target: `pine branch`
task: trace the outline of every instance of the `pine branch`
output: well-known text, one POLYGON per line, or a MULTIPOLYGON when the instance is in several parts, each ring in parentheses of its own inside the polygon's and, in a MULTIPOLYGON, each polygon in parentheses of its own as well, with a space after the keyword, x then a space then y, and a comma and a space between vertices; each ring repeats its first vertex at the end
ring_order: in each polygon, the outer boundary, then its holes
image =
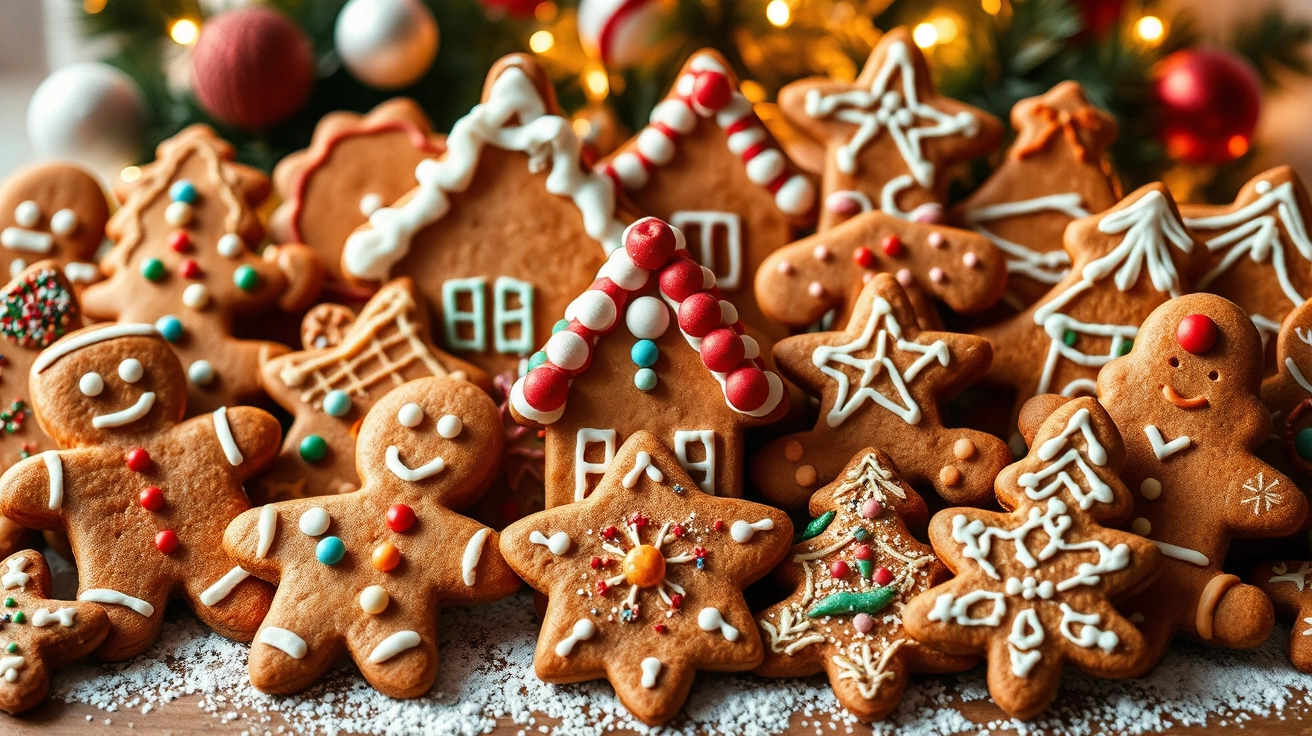
POLYGON ((1253 19, 1242 22, 1236 29, 1231 45, 1235 51, 1248 59, 1257 70, 1265 86, 1271 89, 1281 87, 1282 72, 1290 72, 1299 76, 1312 75, 1312 54, 1309 49, 1309 43, 1312 39, 1312 23, 1289 18, 1281 8, 1273 5, 1253 19))

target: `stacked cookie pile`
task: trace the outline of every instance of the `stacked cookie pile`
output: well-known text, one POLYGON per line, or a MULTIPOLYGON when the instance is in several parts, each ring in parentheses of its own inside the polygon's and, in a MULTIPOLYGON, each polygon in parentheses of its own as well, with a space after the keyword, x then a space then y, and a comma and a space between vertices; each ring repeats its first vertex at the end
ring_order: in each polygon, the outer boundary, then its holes
MULTIPOLYGON (((1103 155, 1118 127, 1070 81, 1013 108, 1014 140, 977 191, 948 208, 951 169, 1001 146, 1001 122, 934 91, 925 61, 905 29, 887 33, 853 83, 803 79, 781 90, 778 106, 795 133, 786 152, 756 116, 724 59, 711 50, 693 54, 644 129, 592 168, 542 69, 528 56, 509 55, 491 69, 482 100, 443 137, 409 100, 323 118, 308 149, 286 158, 269 178, 233 161, 233 149, 204 126, 180 131, 107 202, 94 180, 74 167, 50 164, 12 175, 0 189, 0 256, 12 279, 3 290, 1 385, 12 398, 0 415, 0 553, 0 709, 25 711, 45 697, 49 668, 88 654, 113 662, 141 654, 160 634, 167 602, 180 598, 217 633, 250 644, 250 682, 270 694, 303 690, 348 653, 372 687, 399 699, 427 693, 438 673, 437 608, 507 597, 525 581, 542 595, 536 674, 550 683, 606 678, 635 717, 657 725, 678 715, 698 670, 755 672, 771 678, 827 674, 842 705, 862 720, 882 719, 895 709, 911 674, 965 671, 986 658, 992 697, 1008 714, 1032 718, 1053 702, 1067 662, 1096 677, 1139 677, 1153 668, 1178 634, 1223 648, 1255 647, 1270 635, 1277 610, 1307 617, 1306 497, 1290 475, 1312 472, 1312 316, 1301 295, 1312 288, 1308 193, 1287 166, 1258 175, 1229 206, 1178 205, 1160 183, 1123 195, 1103 155), (49 600, 49 575, 30 530, 77 562, 77 601, 49 600), (1287 558, 1258 564, 1245 584, 1230 539, 1270 538, 1287 558)), ((1312 649, 1297 629, 1290 643, 1294 665, 1312 672, 1312 649)))

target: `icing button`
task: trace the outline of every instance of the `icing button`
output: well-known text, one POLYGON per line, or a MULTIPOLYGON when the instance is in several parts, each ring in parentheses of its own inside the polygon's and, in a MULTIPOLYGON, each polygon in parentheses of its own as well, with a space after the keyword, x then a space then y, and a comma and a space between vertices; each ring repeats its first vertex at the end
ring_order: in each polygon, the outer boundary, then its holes
POLYGON ((968 460, 975 454, 976 448, 973 442, 970 439, 962 438, 956 441, 953 446, 953 454, 959 460, 968 460))
POLYGON ((341 417, 345 415, 350 411, 351 405, 351 401, 349 397, 345 392, 335 389, 327 393, 324 397, 322 405, 324 412, 333 417, 341 417))
POLYGON ((968 252, 963 255, 962 260, 963 265, 968 268, 975 268, 979 263, 979 257, 973 252, 968 252))
POLYGON ((327 455, 328 447, 326 442, 320 435, 312 434, 305 437, 300 443, 298 449, 300 457, 305 461, 309 463, 317 463, 327 455))
POLYGON ((812 254, 815 259, 823 262, 829 260, 831 256, 831 251, 826 245, 817 245, 813 250, 812 254))
POLYGON ((810 465, 803 465, 798 468, 795 473, 795 480, 798 485, 804 487, 809 487, 815 484, 817 480, 817 473, 814 467, 810 465))
POLYGON ((151 467, 152 461, 148 452, 143 448, 137 448, 130 449, 126 454, 126 463, 128 468, 136 472, 143 472, 151 467))
POLYGON ((394 532, 399 533, 403 533, 409 530, 417 519, 413 508, 406 504, 395 504, 390 507, 386 513, 386 522, 389 529, 394 532))
POLYGON ((929 272, 928 275, 931 280, 936 283, 943 283, 946 279, 946 274, 941 267, 932 267, 929 272))
POLYGON ((308 536, 316 537, 325 533, 329 527, 331 519, 326 510, 321 507, 316 506, 309 508, 301 514, 298 523, 299 529, 308 536))
POLYGON ((1147 500, 1155 500, 1161 495, 1162 489, 1161 482, 1154 478, 1147 478, 1140 484, 1140 492, 1147 500))
POLYGON ((142 263, 141 269, 141 273, 143 277, 152 282, 159 282, 164 278, 166 271, 164 264, 159 258, 150 258, 142 263))
POLYGON ((656 373, 649 368, 641 368, 635 373, 634 380, 635 386, 641 391, 648 392, 654 389, 658 382, 656 373))
POLYGON ((795 269, 789 261, 780 261, 776 267, 777 272, 783 275, 792 275, 795 269))
POLYGON ((800 442, 796 440, 787 440, 784 446, 784 455, 787 460, 791 462, 797 462, 803 457, 804 449, 800 442))
POLYGON ((180 320, 176 317, 172 315, 165 315, 157 320, 155 324, 156 331, 167 341, 171 343, 176 343, 181 339, 184 333, 184 328, 180 320))
POLYGON ((852 620, 853 627, 858 633, 867 634, 871 632, 875 626, 875 622, 874 618, 867 614, 862 612, 855 615, 852 620))
POLYGON ((371 563, 374 568, 382 572, 390 572, 399 564, 401 557, 399 550, 391 542, 383 542, 375 548, 371 556, 371 563))
POLYGON ((243 291, 248 292, 255 290, 260 284, 260 277, 257 271, 252 267, 248 265, 241 265, 233 272, 233 281, 236 286, 243 291))
POLYGON ((1140 536, 1147 536, 1151 533, 1152 525, 1150 521, 1144 517, 1140 517, 1133 520, 1131 527, 1132 531, 1140 536))
POLYGON ((158 533, 155 538, 155 545, 159 551, 165 554, 170 554, 177 549, 179 542, 176 533, 171 530, 163 530, 158 533))
POLYGON ((954 466, 949 465, 944 467, 940 470, 939 479, 944 486, 951 487, 958 485, 961 482, 962 476, 961 472, 954 466))
POLYGON ((215 377, 215 373, 210 362, 203 360, 196 360, 187 369, 188 378, 194 385, 203 387, 211 383, 215 377))
POLYGON ((896 272, 895 276, 900 285, 906 287, 911 286, 914 282, 914 277, 910 269, 900 269, 896 272))
POLYGON ((157 487, 153 486, 149 486, 140 492, 138 500, 141 506, 149 511, 157 511, 164 506, 164 498, 161 490, 157 487))
POLYGON ((819 281, 813 281, 808 286, 808 294, 813 297, 818 298, 822 297, 825 293, 825 288, 819 281))
POLYGON ((372 615, 380 614, 387 609, 391 598, 382 586, 372 585, 364 589, 360 594, 359 601, 362 610, 366 613, 372 615))

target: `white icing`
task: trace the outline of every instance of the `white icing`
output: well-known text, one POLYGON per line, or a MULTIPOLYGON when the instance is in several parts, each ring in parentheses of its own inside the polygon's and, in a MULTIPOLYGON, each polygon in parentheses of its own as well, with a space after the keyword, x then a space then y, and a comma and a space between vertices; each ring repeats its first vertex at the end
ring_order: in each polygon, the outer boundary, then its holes
POLYGON ((1114 500, 1114 490, 1088 465, 1104 466, 1108 460, 1108 454, 1092 432, 1090 410, 1081 408, 1071 416, 1063 432, 1040 445, 1037 454, 1039 459, 1049 463, 1041 471, 1023 473, 1017 482, 1031 500, 1044 500, 1064 487, 1082 510, 1087 510, 1095 503, 1111 504, 1114 500), (1070 442, 1076 432, 1082 433, 1086 444, 1085 452, 1081 451, 1070 442), (1078 468, 1088 487, 1088 491, 1073 479, 1070 472, 1078 468), (1062 450, 1066 452, 1055 462, 1051 462, 1062 450))
POLYGON ((730 534, 732 539, 740 544, 749 542, 757 532, 772 530, 774 526, 772 519, 765 518, 758 521, 749 523, 744 520, 740 520, 734 521, 730 528, 730 534))
POLYGON ((76 621, 77 610, 72 607, 62 607, 52 612, 46 608, 38 609, 30 619, 33 626, 41 628, 57 623, 67 628, 75 625, 76 621))
MULTIPOLYGON (((727 290, 737 290, 741 285, 743 263, 741 218, 737 213, 709 211, 678 211, 671 215, 669 223, 685 233, 695 228, 699 233, 698 263, 716 273, 717 286, 727 290), (716 271, 715 254, 715 235, 717 230, 723 232, 727 259, 727 269, 722 273, 716 271)), ((725 320, 732 323, 737 320, 725 320)))
POLYGON ((92 416, 92 425, 96 428, 114 428, 135 422, 145 416, 153 406, 156 396, 154 392, 144 392, 132 406, 109 414, 96 415, 92 416))
POLYGON ((700 472, 704 475, 698 484, 702 491, 715 496, 716 456, 716 437, 713 430, 675 430, 674 449, 678 462, 689 473, 700 472), (701 444, 704 450, 704 460, 693 463, 689 458, 688 447, 693 444, 701 444))
POLYGON ((548 412, 538 411, 531 406, 523 396, 523 379, 517 381, 512 385, 510 401, 515 411, 528 420, 548 425, 558 420, 563 414, 565 407, 565 403, 553 410, 548 412))
POLYGON ((81 332, 62 339, 40 353, 33 365, 33 373, 40 373, 60 358, 79 349, 105 341, 121 337, 138 336, 156 336, 154 325, 138 323, 120 323, 110 325, 87 332, 81 332))
POLYGON ((1109 653, 1114 650, 1119 642, 1119 638, 1115 632, 1096 628, 1102 619, 1099 614, 1084 614, 1074 610, 1067 603, 1059 603, 1062 616, 1059 628, 1062 635, 1071 642, 1084 648, 1091 648, 1095 646, 1109 653), (1082 625, 1082 629, 1077 636, 1070 627, 1073 623, 1082 625))
POLYGON ((965 225, 988 238, 1003 252, 1006 259, 1008 272, 1021 274, 1041 283, 1055 285, 1067 275, 1071 262, 1069 255, 1062 248, 1044 253, 1002 237, 988 228, 987 224, 995 221, 1042 213, 1055 212, 1073 219, 1085 217, 1091 214, 1083 207, 1083 198, 1079 193, 1069 192, 1042 196, 1030 199, 996 203, 968 209, 963 212, 963 220, 965 225))
POLYGON ((89 372, 82 375, 79 381, 79 391, 84 395, 90 397, 94 397, 99 395, 103 392, 104 386, 103 378, 96 372, 89 372))
POLYGON ((474 533, 469 540, 462 556, 462 578, 466 586, 472 587, 476 581, 476 571, 486 540, 491 533, 491 529, 481 528, 474 533))
POLYGON ((145 601, 111 589, 89 589, 79 593, 78 600, 110 605, 118 605, 126 607, 144 617, 150 617, 154 615, 155 609, 153 605, 145 601))
POLYGON ((282 651, 294 659, 302 659, 308 651, 308 646, 302 638, 293 632, 286 629, 270 626, 265 626, 259 633, 258 641, 282 651))
MULTIPOLYGON (((575 488, 574 501, 581 501, 586 497, 588 486, 587 476, 591 474, 604 474, 615 457, 616 433, 613 429, 605 430, 589 428, 582 428, 577 433, 576 440, 574 469, 575 473, 575 488), (588 446, 596 443, 602 443, 604 447, 604 459, 600 462, 590 462, 585 459, 588 446)), ((517 381, 516 386, 521 385, 517 381)))
POLYGON ((398 411, 397 420, 400 425, 407 428, 415 428, 422 420, 424 415, 423 410, 414 402, 403 405, 398 411))
POLYGON ((630 489, 635 487, 641 476, 645 473, 650 480, 658 483, 664 481, 664 474, 652 464, 650 454, 645 451, 640 451, 636 454, 633 467, 622 479, 623 488, 630 489))
POLYGON ((1007 638, 1012 672, 1019 677, 1026 677, 1041 657, 1042 653, 1039 649, 1045 638, 1044 630, 1034 609, 1023 609, 1013 620, 1011 632, 1007 638))
POLYGON ((132 358, 128 358, 120 362, 117 370, 119 377, 128 384, 137 383, 144 375, 144 367, 139 360, 132 358))
POLYGON ((231 594, 235 587, 251 574, 240 567, 235 566, 207 589, 201 593, 200 598, 201 603, 207 606, 214 606, 231 594))
POLYGON ((64 274, 66 279, 72 283, 90 283, 95 281, 101 276, 99 268, 96 264, 74 261, 70 261, 64 265, 64 274))
POLYGON ((662 668, 662 664, 660 660, 655 657, 645 657, 640 664, 642 675, 640 683, 643 688, 647 689, 651 689, 655 688, 657 678, 662 668))
POLYGON ((1166 443, 1162 434, 1155 425, 1144 425, 1144 431, 1150 442, 1154 454, 1159 461, 1164 460, 1174 454, 1190 447, 1192 438, 1183 435, 1166 443))
POLYGON ((927 616, 928 620, 946 622, 950 620, 958 625, 975 626, 998 626, 1007 609, 1005 595, 999 591, 976 590, 959 597, 949 593, 940 594, 935 601, 935 606, 927 616), (992 601, 993 607, 986 615, 976 618, 970 616, 969 612, 971 608, 982 601, 992 601))
POLYGON ((205 285, 197 283, 189 285, 185 288, 182 297, 183 304, 188 307, 194 309, 200 309, 204 307, 209 303, 210 295, 208 289, 205 285))
POLYGON ((376 645, 368 656, 367 663, 376 664, 384 662, 403 652, 418 646, 421 642, 421 638, 417 631, 410 630, 403 630, 391 634, 376 645))
POLYGON ((331 517, 325 509, 315 506, 304 511, 299 518, 298 525, 301 531, 308 536, 315 537, 319 536, 326 532, 331 521, 331 517))
POLYGON ((445 439, 453 439, 461 433, 463 429, 463 423, 459 416, 447 414, 441 417, 438 421, 436 427, 439 436, 445 439))
POLYGON ((26 557, 16 556, 6 560, 7 572, 0 576, 0 585, 7 590, 15 588, 23 589, 30 580, 30 575, 24 572, 29 562, 26 557))
POLYGON ((52 511, 61 508, 64 493, 64 478, 62 460, 57 451, 53 450, 49 450, 41 452, 41 457, 46 467, 49 478, 49 499, 48 506, 52 511))
POLYGON ((704 631, 710 632, 718 630, 725 639, 730 642, 736 641, 740 635, 739 630, 725 621, 722 614, 716 607, 705 607, 698 613, 698 626, 704 631))
POLYGON ((1153 541, 1163 555, 1202 567, 1207 567, 1210 563, 1209 558, 1198 551, 1188 548, 1159 541, 1153 541))
POLYGON ((410 468, 400 460, 398 448, 393 444, 387 448, 385 457, 386 467, 398 478, 407 482, 417 482, 422 481, 444 470, 445 466, 445 460, 439 456, 416 468, 410 468))
POLYGON ((362 196, 359 205, 359 212, 367 218, 383 206, 383 200, 380 194, 370 192, 362 196))
POLYGON ((19 674, 19 670, 23 668, 25 663, 25 657, 17 655, 0 656, 0 676, 3 676, 4 680, 11 683, 15 682, 18 678, 19 674))
POLYGON ((22 227, 27 228, 35 227, 37 225, 42 212, 39 204, 34 200, 23 200, 15 207, 14 218, 17 224, 22 227))
POLYGON ((212 416, 217 438, 227 460, 233 467, 243 464, 244 458, 237 445, 232 433, 226 414, 226 407, 221 407, 213 412, 212 416))
POLYGON ((50 234, 13 227, 6 227, 0 233, 0 244, 9 249, 42 254, 49 253, 53 247, 53 240, 50 234))
POLYGON ((530 533, 529 540, 531 544, 540 545, 546 548, 554 555, 561 555, 566 553, 570 548, 572 543, 568 534, 563 531, 556 532, 549 537, 545 535, 540 531, 535 530, 530 533))
POLYGON ((575 623, 570 634, 558 642, 554 649, 557 656, 566 657, 570 655, 578 642, 590 639, 596 632, 596 627, 590 619, 579 619, 575 623))
POLYGON ((266 556, 272 544, 279 517, 276 508, 271 504, 267 504, 261 508, 257 526, 258 538, 254 557, 262 559, 266 556))
POLYGON ((57 211, 51 216, 50 225, 51 231, 56 235, 65 236, 70 234, 76 230, 78 222, 76 213, 72 209, 65 208, 57 211))

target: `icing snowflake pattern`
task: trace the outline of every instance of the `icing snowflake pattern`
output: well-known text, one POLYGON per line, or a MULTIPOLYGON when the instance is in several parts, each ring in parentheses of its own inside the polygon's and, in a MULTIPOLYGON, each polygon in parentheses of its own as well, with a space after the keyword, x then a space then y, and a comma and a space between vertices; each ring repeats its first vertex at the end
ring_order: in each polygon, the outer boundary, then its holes
POLYGON ((1279 483, 1279 478, 1272 480, 1268 485, 1265 481, 1263 472, 1259 472, 1256 476, 1247 480, 1241 488, 1251 494, 1240 502, 1243 506, 1252 503, 1254 516, 1270 510, 1274 506, 1279 505, 1283 499, 1283 493, 1274 490, 1279 483))

